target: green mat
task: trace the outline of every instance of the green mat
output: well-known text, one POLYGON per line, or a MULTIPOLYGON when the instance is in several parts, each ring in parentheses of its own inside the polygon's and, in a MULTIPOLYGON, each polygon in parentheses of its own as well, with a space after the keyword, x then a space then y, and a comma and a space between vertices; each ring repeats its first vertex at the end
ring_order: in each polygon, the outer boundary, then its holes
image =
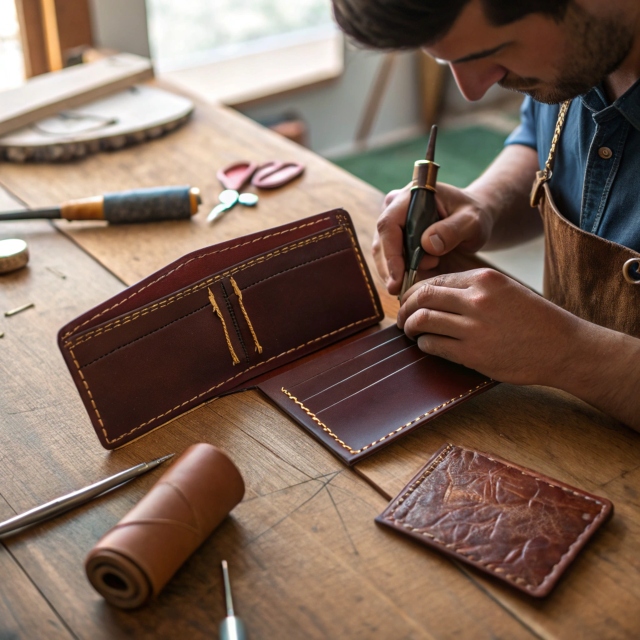
MULTIPOLYGON (((441 166, 438 176, 439 180, 464 188, 479 175, 501 151, 506 135, 483 127, 470 127, 457 129, 439 129, 436 150, 436 162, 441 166)), ((334 163, 384 192, 403 186, 411 180, 414 160, 423 158, 426 151, 428 136, 423 136, 409 141, 347 157, 334 160, 334 163)))

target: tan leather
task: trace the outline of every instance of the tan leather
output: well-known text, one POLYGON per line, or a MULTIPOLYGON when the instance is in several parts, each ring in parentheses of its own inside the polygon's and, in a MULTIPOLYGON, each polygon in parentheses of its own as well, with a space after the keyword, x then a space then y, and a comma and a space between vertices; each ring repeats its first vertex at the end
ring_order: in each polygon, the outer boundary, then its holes
POLYGON ((471 565, 533 596, 539 597, 547 595, 587 541, 612 513, 613 505, 607 500, 588 493, 496 457, 449 444, 442 448, 415 476, 376 520, 437 550, 471 565))
POLYGON ((599 325, 640 338, 640 284, 632 283, 625 279, 623 269, 626 262, 632 259, 640 259, 640 253, 582 230, 565 219, 555 205, 549 187, 545 183, 542 197, 539 206, 545 228, 545 248, 544 293, 548 299, 577 316, 599 325))
POLYGON ((111 604, 126 609, 139 607, 158 594, 178 569, 242 499, 244 492, 244 482, 233 462, 221 451, 212 445, 202 443, 190 446, 159 480, 150 491, 122 520, 101 539, 88 555, 85 564, 88 579, 97 591, 111 604))

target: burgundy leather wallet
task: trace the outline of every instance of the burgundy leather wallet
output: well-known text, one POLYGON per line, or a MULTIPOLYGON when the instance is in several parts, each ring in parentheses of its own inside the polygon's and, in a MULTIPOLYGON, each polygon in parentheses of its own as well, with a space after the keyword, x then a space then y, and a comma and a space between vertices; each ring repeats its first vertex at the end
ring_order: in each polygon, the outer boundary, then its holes
POLYGON ((488 573, 533 596, 541 597, 547 595, 588 540, 613 512, 613 505, 609 500, 593 495, 491 455, 448 444, 435 454, 376 520, 435 549, 488 573))
POLYGON ((293 223, 205 248, 187 255, 89 311, 59 330, 58 343, 102 445, 109 449, 119 447, 215 397, 257 386, 313 435, 349 464, 456 404, 496 383, 475 372, 423 353, 395 327, 351 341, 345 338, 378 324, 384 315, 349 217, 345 210, 334 210, 293 223))

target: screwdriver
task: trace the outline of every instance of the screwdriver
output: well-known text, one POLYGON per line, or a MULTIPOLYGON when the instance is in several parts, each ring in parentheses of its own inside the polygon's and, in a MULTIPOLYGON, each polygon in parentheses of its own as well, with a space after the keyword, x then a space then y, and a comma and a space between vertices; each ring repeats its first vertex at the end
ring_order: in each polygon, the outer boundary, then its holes
POLYGON ((433 125, 430 133, 425 160, 419 160, 414 163, 414 185, 411 189, 411 194, 404 234, 404 251, 406 267, 402 288, 399 298, 414 284, 419 264, 424 254, 421 244, 421 236, 430 225, 439 220, 435 197, 437 176, 439 165, 434 161, 437 126, 433 125))
POLYGON ((166 186, 109 193, 104 195, 68 201, 60 206, 0 213, 0 221, 38 219, 95 220, 105 220, 113 224, 149 222, 171 220, 189 219, 196 213, 201 201, 199 188, 184 186, 166 186))
POLYGON ((227 615, 220 625, 219 636, 221 640, 246 640, 247 636, 243 622, 239 617, 235 616, 230 583, 228 569, 228 565, 226 560, 222 560, 222 568, 224 584, 225 596, 227 615))

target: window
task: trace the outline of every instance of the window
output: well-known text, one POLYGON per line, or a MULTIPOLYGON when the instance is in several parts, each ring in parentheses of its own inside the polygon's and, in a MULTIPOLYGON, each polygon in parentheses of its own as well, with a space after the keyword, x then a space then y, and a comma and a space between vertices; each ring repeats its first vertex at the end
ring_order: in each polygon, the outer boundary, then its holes
MULTIPOLYGON (((264 42, 289 33, 290 38, 316 40, 318 30, 334 30, 329 0, 147 0, 150 47, 156 66, 160 71, 187 67, 233 56, 251 49, 264 48, 264 42)), ((288 40, 280 37, 278 43, 288 40)))
POLYGON ((24 67, 22 51, 20 40, 19 27, 14 0, 0 0, 0 91, 16 87, 24 82, 24 67))

